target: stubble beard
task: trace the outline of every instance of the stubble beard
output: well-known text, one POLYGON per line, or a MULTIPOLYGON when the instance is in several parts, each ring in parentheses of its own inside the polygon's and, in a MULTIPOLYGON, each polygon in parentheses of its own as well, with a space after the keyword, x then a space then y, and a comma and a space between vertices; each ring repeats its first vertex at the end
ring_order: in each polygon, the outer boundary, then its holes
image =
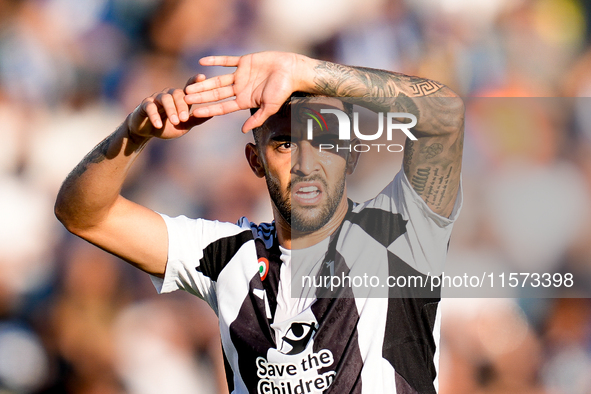
POLYGON ((337 209, 344 193, 345 185, 345 173, 332 189, 329 189, 328 185, 325 180, 318 176, 313 176, 305 178, 293 176, 284 194, 281 190, 279 181, 267 173, 266 177, 266 181, 270 196, 277 209, 284 220, 290 224, 292 230, 304 233, 308 233, 316 231, 320 229, 330 221, 337 209), (324 191, 327 195, 324 203, 319 207, 302 207, 294 211, 292 210, 291 201, 292 185, 310 181, 316 181, 322 183, 324 191))

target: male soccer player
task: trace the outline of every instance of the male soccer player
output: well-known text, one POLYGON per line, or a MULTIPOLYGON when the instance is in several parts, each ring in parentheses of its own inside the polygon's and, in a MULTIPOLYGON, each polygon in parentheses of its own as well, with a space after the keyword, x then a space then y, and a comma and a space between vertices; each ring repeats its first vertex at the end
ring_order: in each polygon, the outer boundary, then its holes
POLYGON ((463 134, 463 103, 450 89, 435 81, 379 70, 345 66, 288 53, 264 52, 237 57, 217 56, 200 59, 202 65, 236 67, 234 72, 209 79, 199 74, 183 89, 169 89, 146 98, 115 131, 86 156, 65 180, 56 201, 56 214, 68 230, 151 274, 159 293, 183 289, 206 300, 218 315, 230 391, 234 393, 435 393, 437 389, 437 342, 439 327, 438 298, 354 297, 350 283, 328 297, 307 293, 292 299, 291 269, 329 278, 375 266, 389 274, 438 274, 445 256, 452 226, 461 205, 460 176, 463 134), (176 139, 211 117, 251 108, 251 114, 242 127, 243 132, 254 130, 255 144, 246 145, 246 157, 256 177, 265 177, 272 202, 274 222, 256 225, 243 218, 236 224, 161 215, 121 197, 120 191, 130 165, 151 138, 176 139), (292 131, 290 119, 300 115, 303 107, 312 114, 328 109, 352 112, 347 103, 319 96, 356 98, 358 102, 374 111, 415 114, 417 122, 411 133, 417 140, 406 139, 403 168, 377 197, 360 205, 347 200, 344 177, 356 167, 357 155, 349 143, 326 131, 318 133, 320 143, 300 128, 292 131), (290 96, 312 96, 300 107, 288 104, 290 96), (319 149, 319 144, 340 146, 342 150, 319 149))

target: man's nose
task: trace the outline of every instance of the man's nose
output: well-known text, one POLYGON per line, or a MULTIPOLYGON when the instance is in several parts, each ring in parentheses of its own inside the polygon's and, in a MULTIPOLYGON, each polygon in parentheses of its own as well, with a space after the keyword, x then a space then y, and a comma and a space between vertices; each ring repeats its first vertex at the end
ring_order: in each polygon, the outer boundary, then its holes
POLYGON ((318 155, 317 148, 316 148, 306 140, 302 140, 299 145, 299 149, 297 149, 296 154, 292 156, 292 171, 296 174, 300 176, 306 176, 314 172, 318 167, 317 153, 318 155))

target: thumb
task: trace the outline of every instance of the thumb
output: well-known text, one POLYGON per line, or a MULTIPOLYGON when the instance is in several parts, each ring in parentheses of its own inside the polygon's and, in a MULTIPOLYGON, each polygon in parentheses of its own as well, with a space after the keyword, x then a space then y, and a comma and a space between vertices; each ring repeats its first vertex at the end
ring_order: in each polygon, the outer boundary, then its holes
POLYGON ((183 127, 185 127, 188 129, 190 129, 194 127, 202 124, 208 120, 212 118, 213 117, 198 117, 190 116, 188 120, 182 123, 183 127))
POLYGON ((263 104, 254 114, 247 119, 242 128, 242 132, 245 133, 255 128, 262 126, 268 118, 277 112, 281 106, 272 104, 272 105, 266 104, 268 105, 263 104))

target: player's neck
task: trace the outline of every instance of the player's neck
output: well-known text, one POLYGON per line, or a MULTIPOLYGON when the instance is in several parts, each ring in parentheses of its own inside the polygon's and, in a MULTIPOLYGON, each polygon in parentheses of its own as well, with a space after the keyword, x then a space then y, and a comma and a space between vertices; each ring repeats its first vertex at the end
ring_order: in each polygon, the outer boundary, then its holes
POLYGON ((343 197, 333 216, 328 223, 318 230, 313 232, 299 232, 292 230, 290 224, 285 221, 277 212, 274 212, 275 222, 279 244, 286 249, 303 249, 315 245, 331 235, 339 228, 347 213, 348 209, 348 200, 344 193, 343 197))

